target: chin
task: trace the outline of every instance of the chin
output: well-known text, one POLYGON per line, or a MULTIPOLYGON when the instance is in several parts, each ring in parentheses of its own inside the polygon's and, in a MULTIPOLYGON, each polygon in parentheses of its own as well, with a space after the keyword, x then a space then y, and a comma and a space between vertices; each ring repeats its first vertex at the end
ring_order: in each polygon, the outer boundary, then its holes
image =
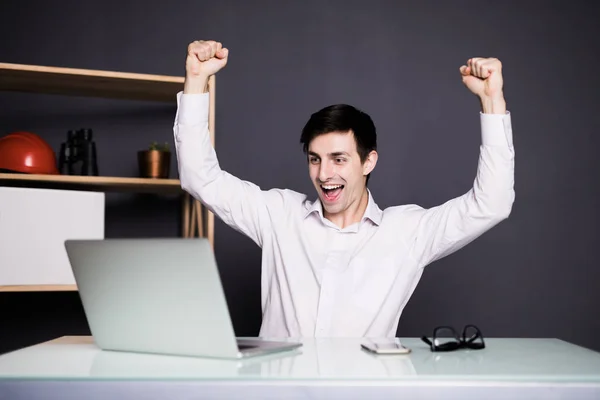
POLYGON ((331 206, 327 207, 328 206, 324 206, 324 212, 326 212, 331 215, 334 215, 341 212, 342 211, 342 207, 337 205, 332 207, 331 206))

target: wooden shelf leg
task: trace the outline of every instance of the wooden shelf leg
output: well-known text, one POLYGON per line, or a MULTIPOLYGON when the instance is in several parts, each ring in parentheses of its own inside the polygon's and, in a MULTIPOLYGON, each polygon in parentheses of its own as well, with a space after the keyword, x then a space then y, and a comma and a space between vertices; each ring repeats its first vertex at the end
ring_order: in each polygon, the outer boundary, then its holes
POLYGON ((191 208, 190 229, 188 233, 188 238, 192 238, 195 237, 196 231, 196 221, 197 221, 196 217, 196 213, 195 200, 192 199, 191 208))
POLYGON ((188 192, 183 194, 182 205, 182 237, 187 238, 201 237, 208 238, 211 245, 214 249, 214 216, 212 212, 208 211, 199 200, 193 198, 188 192))
POLYGON ((201 201, 196 200, 195 203, 196 213, 197 217, 198 233, 198 237, 205 237, 204 221, 203 214, 203 208, 204 208, 200 202, 201 201))
POLYGON ((207 220, 207 236, 212 247, 214 252, 214 214, 211 212, 207 210, 207 215, 208 213, 207 220))
POLYGON ((182 238, 189 238, 190 218, 190 193, 184 192, 182 196, 182 238))

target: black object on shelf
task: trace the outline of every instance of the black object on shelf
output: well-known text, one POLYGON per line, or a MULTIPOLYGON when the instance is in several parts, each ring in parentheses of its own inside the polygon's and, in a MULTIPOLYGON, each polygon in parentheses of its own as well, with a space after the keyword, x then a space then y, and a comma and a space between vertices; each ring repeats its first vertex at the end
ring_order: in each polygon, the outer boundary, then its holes
POLYGON ((66 175, 95 176, 99 175, 97 160, 96 144, 93 140, 93 129, 85 128, 75 131, 70 129, 67 133, 67 141, 61 144, 59 156, 59 170, 61 174, 66 175))

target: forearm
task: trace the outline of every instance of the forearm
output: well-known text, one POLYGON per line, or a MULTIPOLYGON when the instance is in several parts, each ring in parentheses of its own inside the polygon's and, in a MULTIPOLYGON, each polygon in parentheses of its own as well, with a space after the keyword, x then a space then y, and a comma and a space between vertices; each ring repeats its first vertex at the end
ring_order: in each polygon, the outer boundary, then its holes
POLYGON ((484 114, 506 114, 506 102, 503 96, 500 95, 496 97, 484 97, 480 98, 481 109, 484 114))
POLYGON ((183 94, 200 94, 208 92, 208 82, 209 76, 199 76, 193 78, 187 76, 184 83, 184 87, 183 94))
POLYGON ((477 171, 473 188, 473 196, 466 199, 473 204, 467 208, 476 214, 475 218, 505 218, 510 212, 514 197, 514 151, 512 133, 511 115, 501 108, 501 102, 495 110, 501 112, 484 112, 490 109, 484 109, 480 117, 481 131, 481 145, 477 171))
POLYGON ((208 201, 207 184, 216 180, 221 172, 215 152, 211 142, 208 124, 209 98, 207 94, 186 94, 178 93, 178 106, 174 126, 174 137, 180 181, 183 188, 195 197, 203 201, 208 201))

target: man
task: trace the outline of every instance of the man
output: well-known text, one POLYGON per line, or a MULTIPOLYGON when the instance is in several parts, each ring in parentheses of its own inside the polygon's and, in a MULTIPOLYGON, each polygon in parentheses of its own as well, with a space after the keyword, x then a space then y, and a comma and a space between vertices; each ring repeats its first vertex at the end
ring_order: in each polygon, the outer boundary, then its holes
POLYGON ((413 292, 426 265, 457 250, 509 216, 514 199, 514 155, 510 114, 506 112, 501 65, 498 59, 473 58, 460 68, 463 83, 481 100, 482 111, 480 115, 482 142, 477 173, 473 188, 467 193, 436 207, 425 209, 415 205, 404 205, 380 210, 366 186, 368 177, 377 164, 375 129, 368 115, 347 105, 332 106, 313 114, 303 130, 301 140, 307 153, 309 174, 319 196, 313 203, 305 195, 289 190, 262 190, 252 183, 238 179, 220 168, 208 131, 208 95, 206 91, 208 78, 226 65, 229 51, 216 41, 195 41, 188 46, 184 91, 178 94, 178 109, 174 125, 174 136, 182 188, 204 204, 228 225, 249 237, 262 248, 261 302, 263 315, 260 336, 280 337, 293 336, 350 336, 395 337, 401 313, 413 292))

